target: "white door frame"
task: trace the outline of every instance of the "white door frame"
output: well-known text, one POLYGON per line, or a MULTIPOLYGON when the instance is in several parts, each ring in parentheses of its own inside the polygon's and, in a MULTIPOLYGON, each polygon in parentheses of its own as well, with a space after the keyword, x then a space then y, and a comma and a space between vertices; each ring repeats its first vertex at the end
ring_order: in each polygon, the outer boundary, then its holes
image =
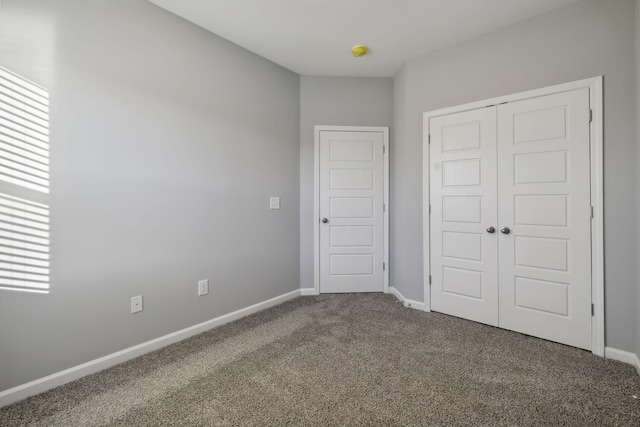
POLYGON ((313 219, 314 225, 314 287, 313 294, 317 296, 320 292, 320 189, 320 131, 327 131, 350 132, 381 132, 383 135, 383 144, 384 150, 383 163, 384 167, 383 190, 383 201, 384 205, 383 224, 384 229, 383 233, 383 260, 385 267, 383 271, 383 275, 384 285, 383 289, 384 293, 388 293, 389 284, 389 127, 342 126, 316 125, 314 128, 314 215, 313 219))
POLYGON ((430 202, 429 185, 430 164, 429 153, 429 119, 435 117, 511 102, 534 98, 588 87, 592 114, 590 132, 591 202, 593 210, 593 218, 591 224, 592 245, 591 249, 592 269, 592 302, 594 306, 594 313, 592 317, 592 353, 604 357, 605 344, 604 313, 604 249, 603 226, 604 211, 603 186, 603 76, 591 78, 485 100, 423 113, 423 239, 424 295, 425 311, 431 311, 431 303, 429 277, 431 273, 430 260, 430 225, 429 208, 430 202))

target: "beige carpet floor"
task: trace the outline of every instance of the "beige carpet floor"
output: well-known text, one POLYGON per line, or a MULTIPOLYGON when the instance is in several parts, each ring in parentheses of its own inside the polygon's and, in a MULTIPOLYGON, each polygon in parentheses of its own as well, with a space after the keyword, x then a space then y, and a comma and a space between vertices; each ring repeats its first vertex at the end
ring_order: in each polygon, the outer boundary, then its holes
POLYGON ((405 308, 390 295, 363 294, 355 295, 325 295, 299 298, 4 408, 0 409, 0 426, 203 425, 242 426, 319 425, 401 426, 418 425, 571 425, 582 426, 605 425, 640 426, 640 401, 632 396, 640 394, 640 378, 631 366, 594 356, 589 352, 436 313, 425 313, 405 308))

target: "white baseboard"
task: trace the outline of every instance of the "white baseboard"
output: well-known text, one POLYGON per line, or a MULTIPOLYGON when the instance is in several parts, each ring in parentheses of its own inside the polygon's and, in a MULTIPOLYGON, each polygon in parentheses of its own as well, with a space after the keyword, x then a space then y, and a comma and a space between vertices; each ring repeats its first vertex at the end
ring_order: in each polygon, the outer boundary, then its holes
POLYGON ((300 291, 301 296, 312 296, 319 295, 319 292, 314 288, 301 288, 300 291))
POLYGON ((412 300, 405 298, 395 287, 389 286, 389 293, 393 294, 400 302, 402 302, 405 307, 415 309, 421 311, 429 312, 430 310, 423 302, 412 300))
POLYGON ((213 319, 128 348, 111 354, 27 383, 4 391, 0 392, 0 407, 4 406, 70 382, 90 374, 95 373, 139 356, 161 348, 222 325, 285 302, 301 295, 301 289, 290 292, 213 319))
POLYGON ((394 287, 393 286, 389 286, 388 291, 390 293, 396 297, 400 302, 404 303, 405 299, 403 295, 394 287))
POLYGON ((640 359, 637 354, 609 347, 605 347, 605 357, 633 365, 640 376, 640 359))

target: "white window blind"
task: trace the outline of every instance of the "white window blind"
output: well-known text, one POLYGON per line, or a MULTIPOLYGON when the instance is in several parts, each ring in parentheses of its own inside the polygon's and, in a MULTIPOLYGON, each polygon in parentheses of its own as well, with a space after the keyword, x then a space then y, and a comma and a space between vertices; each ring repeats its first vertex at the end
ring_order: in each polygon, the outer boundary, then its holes
POLYGON ((21 189, 18 195, 33 193, 36 200, 42 200, 44 194, 49 194, 49 96, 47 91, 12 72, 0 67, 0 289, 47 293, 49 289, 49 246, 50 242, 49 207, 44 204, 16 196, 17 189, 21 189))

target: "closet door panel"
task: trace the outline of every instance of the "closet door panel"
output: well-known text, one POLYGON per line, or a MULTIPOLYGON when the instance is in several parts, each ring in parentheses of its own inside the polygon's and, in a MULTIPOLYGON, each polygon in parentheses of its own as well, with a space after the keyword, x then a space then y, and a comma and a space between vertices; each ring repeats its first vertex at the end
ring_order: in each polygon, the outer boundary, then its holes
POLYGON ((590 237, 591 217, 589 155, 589 97, 588 88, 500 105, 497 112, 498 134, 498 228, 509 232, 499 234, 499 326, 505 328, 586 349, 591 349, 591 260, 590 237))
POLYGON ((432 310, 492 325, 498 325, 497 248, 497 234, 486 232, 487 228, 496 226, 497 205, 496 140, 496 107, 490 107, 431 119, 430 124, 431 141, 430 146, 430 190, 432 209, 430 220, 431 230, 431 281, 432 310))

